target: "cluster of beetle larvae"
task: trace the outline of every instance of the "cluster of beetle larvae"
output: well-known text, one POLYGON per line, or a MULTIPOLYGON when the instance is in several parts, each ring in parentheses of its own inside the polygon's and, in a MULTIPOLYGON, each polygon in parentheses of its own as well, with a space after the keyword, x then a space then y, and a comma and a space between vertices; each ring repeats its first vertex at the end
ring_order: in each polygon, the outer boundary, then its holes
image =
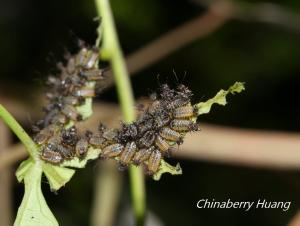
POLYGON ((77 109, 77 107, 85 104, 87 98, 91 98, 95 96, 95 91, 93 83, 104 78, 103 75, 103 70, 98 69, 99 48, 92 47, 94 48, 85 47, 83 43, 79 42, 80 50, 77 54, 73 55, 68 52, 65 56, 66 62, 56 64, 59 70, 59 74, 55 76, 49 76, 47 83, 50 87, 50 91, 45 94, 50 103, 44 108, 45 114, 44 118, 36 123, 33 128, 35 133, 34 140, 41 148, 41 152, 40 156, 42 160, 54 164, 59 164, 68 159, 71 159, 75 156, 82 158, 85 154, 87 150, 88 144, 86 139, 80 137, 75 126, 67 129, 66 128, 70 123, 82 120, 84 119, 77 109))
POLYGON ((79 134, 75 126, 67 127, 70 121, 75 122, 83 119, 75 107, 85 104, 86 98, 95 97, 95 91, 88 83, 103 79, 103 71, 97 68, 99 53, 98 48, 88 48, 83 46, 77 54, 73 55, 67 55, 67 64, 59 64, 60 76, 56 77, 50 76, 48 83, 52 86, 52 91, 47 94, 50 104, 45 108, 46 114, 43 120, 39 121, 36 126, 37 132, 34 138, 35 142, 41 146, 41 151, 40 158, 49 163, 58 165, 75 157, 82 159, 90 148, 101 149, 100 158, 113 158, 118 161, 121 169, 131 164, 139 165, 143 164, 149 174, 153 174, 158 171, 161 161, 165 156, 169 156, 175 145, 180 145, 186 133, 199 130, 196 122, 197 110, 191 103, 192 92, 187 87, 181 84, 176 89, 172 89, 166 84, 162 85, 156 95, 152 95, 152 102, 147 106, 142 109, 136 121, 130 124, 122 124, 121 129, 108 129, 102 124, 100 124, 96 133, 88 131, 83 135, 79 134))

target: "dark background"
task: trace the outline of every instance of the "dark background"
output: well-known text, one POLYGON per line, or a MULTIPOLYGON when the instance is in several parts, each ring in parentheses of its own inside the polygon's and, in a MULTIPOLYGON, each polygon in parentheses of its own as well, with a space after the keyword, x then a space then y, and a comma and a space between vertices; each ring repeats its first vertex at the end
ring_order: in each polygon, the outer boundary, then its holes
MULTIPOLYGON (((178 50, 166 58, 137 74, 132 80, 134 91, 136 98, 147 95, 158 87, 159 83, 166 82, 176 85, 173 68, 181 79, 186 72, 183 82, 195 92, 194 101, 204 100, 212 96, 221 88, 225 88, 237 81, 246 81, 246 92, 231 98, 228 107, 215 107, 211 113, 200 118, 200 121, 237 127, 292 131, 300 131, 299 82, 300 32, 286 27, 256 22, 246 22, 238 20, 232 20, 213 33, 178 50)), ((147 196, 148 208, 153 212, 167 225, 177 226, 186 225, 199 225, 248 226, 252 225, 281 226, 285 225, 297 211, 300 201, 299 192, 300 186, 299 179, 300 173, 296 171, 286 171, 255 169, 196 161, 180 161, 185 173, 181 176, 166 176, 159 182, 147 180, 147 196), (272 201, 292 201, 290 211, 263 209, 252 209, 248 212, 233 209, 225 210, 200 210, 195 207, 197 200, 203 198, 213 198, 220 200, 252 201, 262 198, 272 201)), ((98 23, 92 20, 96 15, 94 1, 62 0, 43 1, 31 0, 23 1, 19 0, 7 1, 2 0, 0 4, 0 95, 12 97, 31 104, 42 88, 47 75, 55 67, 53 59, 47 62, 47 58, 61 60, 65 48, 72 48, 76 36, 93 45, 96 36, 96 30, 98 23)), ((150 1, 128 0, 111 0, 112 5, 121 44, 125 54, 129 54, 186 21, 206 12, 206 8, 193 1, 173 0, 154 0, 150 1)), ((85 170, 78 171, 72 181, 56 195, 50 192, 46 183, 44 187, 46 199, 61 225, 88 225, 93 195, 93 178, 97 171, 91 163, 85 170)), ((286 1, 272 1, 287 9, 300 14, 300 1, 288 0, 286 1)), ((16 183, 14 189, 15 204, 14 209, 16 212, 23 194, 23 186, 16 183)), ((114 86, 103 94, 99 99, 114 102, 118 102, 114 86)), ((125 182, 119 211, 130 202, 128 183, 125 182)), ((253 5, 261 1, 251 1, 253 5)), ((123 172, 125 179, 127 181, 127 174, 123 172)))

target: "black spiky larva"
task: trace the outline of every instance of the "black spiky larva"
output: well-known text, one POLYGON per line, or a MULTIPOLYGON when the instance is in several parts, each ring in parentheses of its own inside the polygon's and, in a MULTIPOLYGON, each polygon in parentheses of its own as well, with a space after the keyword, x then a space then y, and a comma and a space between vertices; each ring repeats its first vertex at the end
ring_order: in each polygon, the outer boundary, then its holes
POLYGON ((88 150, 89 144, 86 138, 81 138, 76 144, 75 148, 75 152, 77 157, 81 158, 85 156, 88 150))
POLYGON ((184 106, 188 104, 190 100, 187 98, 179 98, 181 99, 176 99, 172 101, 171 102, 166 104, 166 108, 170 110, 176 109, 176 108, 184 106))
POLYGON ((95 94, 95 89, 93 88, 87 87, 83 87, 75 91, 74 92, 74 96, 79 97, 79 98, 82 97, 87 98, 91 97, 95 97, 96 93, 95 94))
POLYGON ((107 139, 103 138, 102 134, 93 134, 89 136, 89 140, 88 141, 90 145, 96 148, 103 148, 105 146, 106 140, 107 139))
POLYGON ((174 109, 173 114, 174 118, 188 118, 195 117, 196 111, 195 107, 188 105, 184 106, 182 106, 174 109))
POLYGON ((136 152, 137 148, 137 146, 135 142, 128 142, 125 147, 121 154, 120 153, 120 157, 119 161, 121 165, 126 166, 132 161, 132 159, 134 156, 136 152))
POLYGON ((103 76, 103 72, 97 69, 89 69, 91 70, 87 70, 81 71, 79 75, 83 77, 89 81, 96 81, 101 80, 103 76))
POLYGON ((155 140, 155 144, 158 149, 159 150, 163 153, 167 153, 168 149, 169 151, 170 145, 165 139, 164 139, 159 135, 157 135, 155 140))
POLYGON ((198 130, 198 126, 193 121, 186 119, 174 119, 170 124, 171 129, 180 132, 197 131, 198 130))
POLYGON ((62 141, 61 143, 66 146, 75 146, 79 139, 78 132, 77 133, 77 128, 74 126, 73 126, 68 129, 64 129, 63 128, 62 133, 61 135, 62 141))
POLYGON ((168 125, 171 119, 170 115, 164 110, 160 110, 162 111, 159 111, 157 115, 153 115, 155 116, 154 122, 154 126, 157 128, 160 128, 164 126, 168 125))
POLYGON ((62 156, 59 152, 47 149, 43 149, 41 153, 40 157, 43 161, 56 165, 62 163, 64 160, 62 156))
POLYGON ((116 143, 115 144, 111 144, 103 148, 101 153, 101 157, 105 158, 109 158, 119 156, 122 152, 124 150, 124 146, 122 144, 116 143))
POLYGON ((102 132, 103 139, 104 137, 107 141, 111 142, 115 142, 117 140, 118 132, 117 130, 113 129, 106 129, 103 131, 102 132))
POLYGON ((160 131, 159 133, 161 137, 169 141, 180 142, 182 139, 181 134, 178 132, 174 130, 169 128, 170 127, 163 127, 160 131))
POLYGON ((154 146, 149 147, 151 148, 146 148, 138 150, 135 154, 132 161, 134 165, 139 165, 144 162, 148 160, 151 154, 155 148, 154 146))
POLYGON ((52 125, 53 126, 49 126, 39 131, 39 133, 34 137, 34 141, 39 145, 45 144, 55 133, 57 129, 58 128, 54 128, 56 127, 52 125))
POLYGON ((65 160, 72 159, 75 155, 76 154, 73 149, 74 148, 70 146, 66 146, 60 145, 58 144, 56 148, 56 151, 61 154, 64 159, 65 160))
POLYGON ((67 96, 63 98, 62 97, 61 104, 64 105, 71 105, 75 106, 76 105, 81 104, 83 103, 80 97, 79 99, 77 96, 73 96, 69 95, 71 96, 67 96))
POLYGON ((148 173, 150 174, 154 174, 159 169, 161 158, 162 160, 162 154, 159 150, 155 149, 150 155, 148 162, 148 173))
POLYGON ((62 113, 58 113, 52 117, 50 121, 50 125, 57 124, 63 125, 67 123, 68 121, 68 117, 62 113))
POLYGON ((143 136, 139 139, 139 145, 142 147, 150 148, 153 144, 155 140, 155 131, 151 130, 146 132, 145 132, 143 136))
POLYGON ((79 121, 82 117, 78 112, 75 107, 74 107, 71 105, 64 105, 61 110, 62 113, 68 118, 74 121, 79 121))

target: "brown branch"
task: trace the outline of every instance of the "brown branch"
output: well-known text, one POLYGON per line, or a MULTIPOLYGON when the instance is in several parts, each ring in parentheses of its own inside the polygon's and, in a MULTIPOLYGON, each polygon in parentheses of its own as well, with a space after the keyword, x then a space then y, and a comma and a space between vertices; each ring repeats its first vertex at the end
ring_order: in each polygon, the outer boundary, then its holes
POLYGON ((20 122, 25 122, 27 123, 32 121, 32 124, 34 121, 32 120, 42 116, 41 106, 42 102, 42 95, 37 95, 37 99, 33 104, 32 102, 29 104, 15 98, 9 97, 5 97, 4 95, 0 95, 0 102, 9 112, 13 114, 16 119, 20 122))
POLYGON ((151 43, 140 49, 134 52, 134 54, 128 56, 127 61, 128 68, 131 74, 135 73, 164 58, 170 54, 181 48, 186 45, 200 38, 205 37, 215 31, 231 18, 232 12, 231 5, 224 2, 217 2, 211 6, 206 13, 186 23, 164 35, 151 43))
POLYGON ((20 143, 9 147, 8 147, 6 152, 0 153, 0 171, 4 170, 5 168, 10 166, 15 163, 21 160, 26 158, 28 155, 26 151, 24 146, 20 143))
POLYGON ((118 171, 115 162, 108 160, 109 161, 102 162, 98 170, 98 173, 95 174, 96 178, 95 179, 95 196, 93 200, 93 206, 91 214, 91 221, 93 226, 111 226, 115 225, 116 213, 117 207, 122 186, 122 179, 121 175, 118 171))
MULTIPOLYGON (((282 5, 270 2, 258 2, 252 3, 248 1, 239 1, 239 2, 231 0, 192 0, 196 3, 201 6, 209 8, 212 6, 224 4, 226 7, 230 7, 231 13, 231 18, 239 20, 246 22, 256 22, 269 24, 279 26, 288 29, 293 32, 300 32, 300 17, 299 13, 291 8, 287 8, 282 5)), ((229 11, 224 7, 218 7, 222 11, 229 11)))
MULTIPOLYGON (((151 65, 155 63, 183 47, 184 46, 196 40, 207 36, 215 31, 229 20, 233 14, 232 11, 233 8, 231 4, 227 2, 220 1, 215 3, 210 6, 206 13, 195 18, 187 22, 148 44, 126 57, 126 61, 128 70, 131 76, 132 75, 151 65)), ((107 81, 106 87, 113 85, 113 79, 107 81)), ((106 73, 108 78, 112 78, 110 70, 106 73)))
MULTIPOLYGON (((11 225, 12 221, 12 202, 11 204, 12 197, 11 192, 12 188, 11 184, 12 180, 12 172, 10 167, 5 168, 7 169, 1 171, 0 174, 0 213, 1 225, 6 226, 7 226, 11 225)), ((6 153, 8 145, 9 145, 11 139, 10 138, 10 134, 8 129, 4 124, 4 123, 0 121, 0 153, 6 153)))
POLYGON ((287 226, 300 226, 300 212, 299 210, 296 214, 288 224, 287 226))
POLYGON ((186 158, 218 162, 243 165, 253 167, 258 167, 284 169, 300 169, 300 154, 299 150, 300 144, 300 133, 279 132, 271 131, 265 131, 246 129, 242 129, 202 124, 201 125, 202 132, 187 135, 184 143, 178 152, 176 152, 176 156, 186 158))

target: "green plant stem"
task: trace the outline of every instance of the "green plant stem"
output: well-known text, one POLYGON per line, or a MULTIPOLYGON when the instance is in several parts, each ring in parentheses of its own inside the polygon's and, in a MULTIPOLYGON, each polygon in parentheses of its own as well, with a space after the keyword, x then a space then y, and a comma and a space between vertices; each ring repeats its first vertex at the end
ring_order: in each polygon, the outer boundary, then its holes
MULTIPOLYGON (((124 122, 129 123, 134 121, 135 117, 134 104, 134 100, 131 86, 123 55, 118 40, 116 32, 113 18, 110 6, 108 0, 96 0, 96 5, 98 13, 102 20, 102 24, 103 44, 101 50, 101 55, 102 59, 106 60, 110 60, 114 74, 119 99, 124 120, 124 122)), ((140 226, 144 225, 145 207, 145 194, 144 175, 141 168, 130 166, 129 173, 130 177, 131 193, 134 211, 136 220, 136 224, 140 226)))
POLYGON ((145 204, 146 206, 145 199, 145 190, 144 173, 141 167, 131 166, 129 167, 130 185, 131 193, 136 222, 136 226, 143 226, 145 221, 145 204))
POLYGON ((111 11, 108 0, 96 0, 98 12, 102 16, 103 36, 103 45, 101 49, 101 53, 102 59, 107 59, 111 61, 111 65, 114 73, 118 95, 124 119, 124 121, 128 123, 132 122, 135 118, 134 105, 134 100, 131 86, 127 70, 118 40, 111 11))
POLYGON ((3 120, 10 128, 25 146, 29 154, 32 158, 34 160, 36 160, 37 152, 38 154, 38 149, 36 145, 30 137, 20 125, 8 111, 0 104, 0 116, 3 120))

